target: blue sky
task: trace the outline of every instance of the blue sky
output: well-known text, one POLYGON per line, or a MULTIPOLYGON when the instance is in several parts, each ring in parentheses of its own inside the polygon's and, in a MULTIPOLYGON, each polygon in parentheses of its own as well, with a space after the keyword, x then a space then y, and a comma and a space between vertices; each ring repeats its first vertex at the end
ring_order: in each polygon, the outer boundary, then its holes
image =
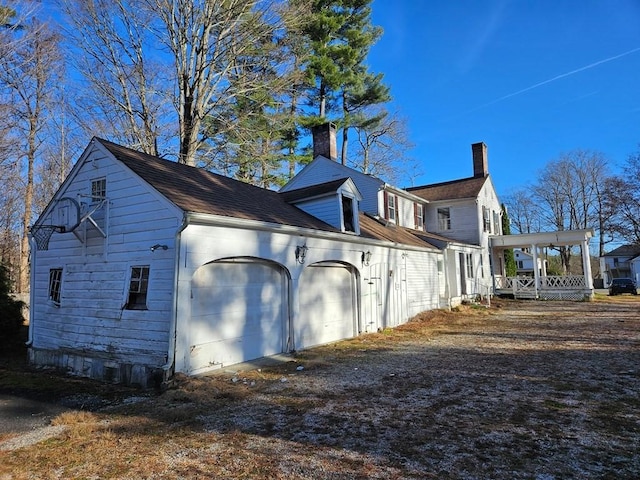
POLYGON ((547 162, 573 149, 599 150, 608 157, 615 171, 630 155, 640 151, 640 0, 634 0, 520 0, 373 0, 372 23, 385 29, 383 36, 371 50, 368 60, 371 71, 383 73, 394 100, 390 107, 408 120, 411 141, 416 145, 411 155, 420 165, 422 174, 413 181, 417 185, 472 176, 471 144, 482 141, 488 145, 489 171, 500 196, 533 181, 547 162))

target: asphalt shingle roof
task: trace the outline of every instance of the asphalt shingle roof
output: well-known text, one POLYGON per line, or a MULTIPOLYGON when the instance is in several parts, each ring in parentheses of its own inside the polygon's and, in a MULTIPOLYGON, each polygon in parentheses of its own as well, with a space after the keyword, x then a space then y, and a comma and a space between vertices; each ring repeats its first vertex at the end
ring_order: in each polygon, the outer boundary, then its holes
MULTIPOLYGON (((345 178, 282 194, 210 172, 206 170, 174 162, 127 148, 105 140, 96 138, 111 154, 178 207, 186 212, 201 213, 281 224, 332 232, 338 232, 338 230, 313 216, 286 202, 289 197, 300 198, 301 194, 311 196, 336 189, 348 179, 345 178)), ((422 239, 408 229, 385 224, 362 213, 359 217, 362 237, 426 248, 436 248, 423 238, 422 239)))
POLYGON ((201 169, 167 160, 127 148, 102 139, 96 139, 114 156, 178 207, 187 212, 217 215, 335 232, 335 228, 288 203, 276 192, 255 186, 201 169))
POLYGON ((476 198, 488 177, 487 175, 480 177, 473 177, 434 184, 415 187, 406 188, 406 190, 419 197, 431 202, 443 200, 449 200, 469 198, 476 198))

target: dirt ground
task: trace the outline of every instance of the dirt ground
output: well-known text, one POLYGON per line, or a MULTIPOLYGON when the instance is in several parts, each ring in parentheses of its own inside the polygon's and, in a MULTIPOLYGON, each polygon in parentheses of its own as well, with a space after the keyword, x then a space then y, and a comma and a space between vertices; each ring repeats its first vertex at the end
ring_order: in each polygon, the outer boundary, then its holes
POLYGON ((242 371, 226 371, 206 378, 180 378, 174 388, 159 395, 135 394, 91 412, 72 410, 55 417, 45 436, 38 440, 17 433, 0 435, 0 479, 44 478, 49 479, 89 478, 368 479, 640 479, 640 298, 631 296, 603 297, 592 303, 513 301, 494 302, 491 308, 468 306, 456 312, 427 312, 403 327, 305 351, 278 366, 242 371))

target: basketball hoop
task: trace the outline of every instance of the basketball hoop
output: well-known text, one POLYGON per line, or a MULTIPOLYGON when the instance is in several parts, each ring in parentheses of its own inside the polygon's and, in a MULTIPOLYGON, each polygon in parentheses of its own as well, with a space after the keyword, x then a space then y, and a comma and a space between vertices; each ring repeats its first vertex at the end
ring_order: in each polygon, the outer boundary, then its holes
POLYGON ((48 250, 49 241, 54 231, 62 232, 66 231, 64 226, 50 225, 33 225, 30 230, 32 236, 36 242, 37 250, 48 250))

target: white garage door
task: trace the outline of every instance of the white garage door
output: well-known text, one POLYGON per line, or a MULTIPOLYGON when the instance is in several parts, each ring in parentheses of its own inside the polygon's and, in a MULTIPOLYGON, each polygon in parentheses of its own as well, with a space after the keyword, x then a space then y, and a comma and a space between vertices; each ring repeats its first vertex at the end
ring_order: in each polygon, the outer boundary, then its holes
POLYGON ((193 373, 217 368, 283 352, 285 345, 288 306, 286 276, 280 266, 271 263, 247 260, 208 263, 197 270, 192 280, 189 371, 193 373))
POLYGON ((301 349, 347 338, 352 338, 357 334, 355 301, 355 285, 354 274, 350 268, 337 264, 317 264, 306 267, 301 276, 299 293, 300 305, 300 315, 294 326, 294 340, 296 349, 301 349))

